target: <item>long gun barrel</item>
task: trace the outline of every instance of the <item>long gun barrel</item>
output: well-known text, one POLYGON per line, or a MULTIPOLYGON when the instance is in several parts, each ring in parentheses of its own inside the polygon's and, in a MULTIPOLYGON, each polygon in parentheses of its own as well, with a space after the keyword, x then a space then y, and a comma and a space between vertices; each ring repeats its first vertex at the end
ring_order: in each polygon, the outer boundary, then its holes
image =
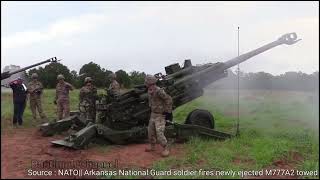
MULTIPOLYGON (((301 40, 302 39, 297 39, 297 37, 296 33, 289 33, 283 35, 275 41, 274 41, 254 50, 251 51, 234 58, 222 63, 213 64, 204 69, 194 73, 186 76, 183 78, 178 80, 176 83, 177 84, 183 83, 192 79, 194 80, 196 79, 200 81, 201 81, 200 77, 201 78, 205 77, 206 75, 211 76, 211 79, 214 80, 213 76, 221 74, 226 70, 232 67, 249 59, 254 56, 255 56, 275 47, 284 44, 291 45, 301 40)), ((216 78, 219 79, 221 78, 216 78)))
POLYGON ((296 33, 289 33, 282 36, 275 41, 272 42, 261 47, 244 54, 243 54, 238 57, 232 59, 224 63, 224 68, 228 69, 228 68, 232 67, 249 59, 252 57, 262 53, 277 46, 284 44, 291 45, 301 40, 302 39, 298 39, 297 41, 297 37, 296 33))
POLYGON ((1 80, 9 78, 11 75, 24 71, 31 68, 45 63, 52 62, 56 62, 58 61, 56 57, 54 57, 49 59, 48 59, 44 61, 31 65, 15 71, 11 72, 8 71, 6 72, 1 73, 1 80))

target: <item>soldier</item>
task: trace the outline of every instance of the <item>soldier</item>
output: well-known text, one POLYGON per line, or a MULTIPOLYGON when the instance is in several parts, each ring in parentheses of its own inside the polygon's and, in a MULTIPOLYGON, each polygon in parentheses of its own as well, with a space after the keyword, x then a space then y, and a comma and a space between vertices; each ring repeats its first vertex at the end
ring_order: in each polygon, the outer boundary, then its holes
POLYGON ((13 125, 14 127, 18 127, 17 125, 17 121, 20 126, 21 126, 23 122, 23 119, 22 119, 26 104, 27 94, 27 88, 23 82, 23 79, 19 77, 17 79, 9 83, 9 85, 12 89, 13 93, 14 113, 13 118, 13 125))
POLYGON ((69 91, 74 89, 74 88, 71 84, 64 81, 64 76, 61 74, 60 73, 57 77, 58 83, 56 87, 56 95, 54 103, 57 104, 58 118, 59 120, 63 118, 69 117, 70 112, 69 95, 69 91))
POLYGON ((114 73, 110 74, 109 77, 110 77, 112 81, 108 89, 108 93, 109 91, 113 97, 114 96, 120 95, 120 86, 118 82, 116 80, 116 74, 114 73))
POLYGON ((166 120, 172 120, 172 98, 161 88, 156 85, 157 80, 154 76, 150 75, 147 75, 145 79, 145 85, 146 85, 148 89, 149 105, 151 109, 151 114, 148 127, 148 137, 150 145, 150 147, 146 148, 146 152, 154 151, 155 149, 156 139, 160 143, 163 148, 161 155, 164 157, 168 156, 170 152, 169 151, 167 140, 165 136, 164 135, 166 120))
POLYGON ((82 107, 83 115, 86 119, 90 121, 95 122, 96 111, 95 106, 96 101, 97 97, 97 91, 96 87, 92 84, 92 80, 91 77, 86 77, 85 80, 85 86, 84 86, 80 89, 80 93, 79 97, 80 101, 80 112, 82 107))
POLYGON ((31 77, 32 79, 33 80, 29 83, 28 84, 28 90, 30 101, 30 106, 32 113, 33 118, 36 122, 37 118, 37 114, 36 111, 38 110, 42 123, 43 121, 43 120, 47 118, 44 112, 43 111, 41 102, 41 98, 43 90, 43 86, 41 82, 39 80, 38 82, 38 77, 37 73, 33 73, 31 77))

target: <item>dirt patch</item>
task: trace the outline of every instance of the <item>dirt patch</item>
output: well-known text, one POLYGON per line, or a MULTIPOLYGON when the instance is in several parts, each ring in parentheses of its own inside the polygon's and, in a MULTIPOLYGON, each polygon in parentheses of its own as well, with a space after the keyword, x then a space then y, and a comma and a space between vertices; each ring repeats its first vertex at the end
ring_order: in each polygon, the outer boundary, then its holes
POLYGON ((243 164, 247 165, 251 165, 255 163, 255 161, 251 159, 237 157, 235 158, 234 158, 232 162, 235 164, 239 165, 243 165, 243 164))
POLYGON ((300 162, 304 160, 303 156, 297 152, 291 151, 289 153, 289 158, 292 158, 293 161, 300 162))
POLYGON ((197 165, 200 167, 202 167, 207 164, 207 161, 203 159, 201 159, 197 161, 197 165))
MULTIPOLYGON (((97 178, 94 176, 82 176, 64 175, 66 176, 58 175, 56 170, 61 168, 65 170, 72 168, 74 169, 91 170, 108 170, 108 168, 128 168, 143 169, 150 168, 154 162, 162 159, 160 153, 162 148, 157 146, 156 151, 149 153, 143 151, 148 146, 145 144, 133 144, 120 146, 118 145, 111 146, 105 151, 101 151, 101 147, 97 146, 86 150, 75 150, 63 147, 52 146, 50 141, 64 138, 62 135, 56 135, 52 137, 42 137, 40 133, 37 129, 33 128, 34 129, 19 129, 5 130, 1 135, 1 159, 1 178, 62 178, 97 178), (51 176, 40 175, 38 176, 28 176, 28 169, 37 170, 50 170, 57 173, 51 176), (104 163, 106 169, 102 169, 96 166, 98 161, 100 164, 104 163), (77 164, 79 161, 89 164, 89 168, 83 165, 77 164), (95 164, 90 164, 90 162, 96 162, 95 164)), ((174 144, 172 147, 171 156, 179 156, 183 152, 180 144, 174 144)))
MULTIPOLYGON (((101 152, 96 152, 98 151, 94 148, 90 149, 86 152, 88 160, 89 159, 95 161, 111 161, 117 160, 118 166, 122 168, 134 168, 143 169, 150 168, 155 161, 162 159, 161 154, 162 147, 159 145, 156 146, 156 151, 152 152, 144 152, 145 148, 149 145, 145 144, 130 144, 128 145, 116 145, 112 147, 109 151, 105 153, 101 152)), ((172 156, 176 156, 180 153, 179 148, 176 147, 181 145, 174 145, 171 149, 171 154, 172 156)))
POLYGON ((302 161, 303 161, 303 156, 297 152, 290 151, 286 157, 279 159, 275 160, 272 164, 272 165, 262 169, 263 175, 259 176, 250 176, 244 177, 247 179, 296 179, 300 178, 296 173, 297 168, 296 168, 298 163, 302 161), (266 174, 269 173, 269 175, 266 174))

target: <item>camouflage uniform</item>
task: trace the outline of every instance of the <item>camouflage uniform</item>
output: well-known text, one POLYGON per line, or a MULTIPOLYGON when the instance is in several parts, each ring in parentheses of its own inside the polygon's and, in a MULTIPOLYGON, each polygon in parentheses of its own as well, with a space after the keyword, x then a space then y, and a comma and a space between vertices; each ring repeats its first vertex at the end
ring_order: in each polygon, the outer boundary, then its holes
POLYGON ((118 82, 114 79, 111 83, 109 87, 109 89, 113 95, 119 95, 120 93, 120 86, 118 82))
POLYGON ((148 92, 149 96, 149 105, 151 109, 151 114, 148 127, 148 137, 151 144, 152 145, 156 143, 156 139, 163 146, 161 147, 166 147, 167 145, 167 140, 165 136, 164 135, 165 125, 166 123, 165 116, 162 114, 166 112, 171 113, 172 109, 172 98, 167 94, 166 94, 164 90, 158 87, 156 87, 155 92, 152 93, 148 92))
POLYGON ((172 120, 172 98, 162 89, 157 86, 156 87, 157 78, 151 75, 147 75, 145 78, 145 84, 148 89, 149 107, 150 105, 151 110, 151 114, 148 127, 148 136, 150 144, 150 147, 145 149, 147 152, 156 150, 155 149, 155 145, 157 139, 161 146, 162 144, 163 150, 161 154, 164 158, 170 154, 168 146, 166 137, 164 135, 166 120, 172 120))
POLYGON ((108 89, 108 92, 109 90, 111 96, 115 96, 120 95, 120 86, 118 82, 116 80, 116 74, 113 73, 108 76, 110 77, 112 81, 108 89))
POLYGON ((104 109, 99 109, 100 106, 100 108, 102 107, 108 103, 108 97, 103 95, 103 96, 100 97, 96 105, 96 123, 103 124, 106 118, 106 111, 102 110, 104 109))
POLYGON ((30 95, 30 106, 32 113, 33 119, 35 120, 37 119, 37 115, 36 111, 37 109, 42 120, 47 118, 44 112, 43 111, 41 101, 41 97, 43 89, 43 87, 42 83, 37 80, 33 80, 29 83, 28 84, 28 92, 30 95))
POLYGON ((83 86, 80 90, 80 96, 79 94, 80 102, 80 109, 81 107, 81 106, 85 106, 84 113, 82 114, 86 119, 94 122, 95 120, 96 114, 96 110, 95 106, 97 95, 97 90, 95 86, 91 85, 85 85, 87 86, 83 86))
POLYGON ((69 117, 70 113, 69 95, 69 90, 73 90, 73 86, 69 83, 63 81, 62 83, 60 82, 57 84, 56 89, 56 97, 55 99, 57 104, 58 118, 59 120, 63 118, 69 117))

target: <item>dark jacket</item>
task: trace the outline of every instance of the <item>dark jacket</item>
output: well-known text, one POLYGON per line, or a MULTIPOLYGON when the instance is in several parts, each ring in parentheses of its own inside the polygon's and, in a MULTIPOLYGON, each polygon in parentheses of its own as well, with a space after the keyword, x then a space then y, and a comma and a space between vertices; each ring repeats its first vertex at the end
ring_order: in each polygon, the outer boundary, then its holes
POLYGON ((26 85, 22 83, 23 84, 18 84, 10 83, 10 87, 12 88, 13 92, 13 99, 14 103, 22 103, 26 101, 27 94, 27 90, 26 85))

